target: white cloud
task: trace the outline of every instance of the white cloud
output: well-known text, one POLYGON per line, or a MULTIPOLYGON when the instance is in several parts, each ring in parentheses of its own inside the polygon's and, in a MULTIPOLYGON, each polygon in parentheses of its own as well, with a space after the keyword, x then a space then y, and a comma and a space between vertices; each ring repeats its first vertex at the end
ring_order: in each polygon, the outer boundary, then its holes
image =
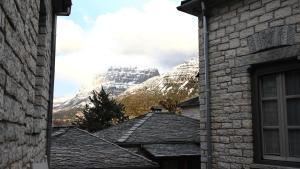
POLYGON ((183 61, 197 53, 197 22, 196 18, 180 12, 176 10, 176 4, 167 0, 152 0, 140 9, 130 8, 125 8, 116 12, 98 16, 91 30, 84 31, 80 26, 67 19, 59 19, 58 22, 57 53, 58 51, 56 74, 57 78, 72 80, 78 83, 85 82, 96 74, 104 71, 111 66, 127 66, 150 67, 156 67, 162 70, 166 70, 177 62, 183 61))
POLYGON ((57 52, 59 55, 64 54, 68 54, 77 52, 81 50, 83 46, 84 42, 84 36, 85 32, 84 31, 81 27, 70 20, 64 19, 59 18, 58 20, 57 45, 57 52))

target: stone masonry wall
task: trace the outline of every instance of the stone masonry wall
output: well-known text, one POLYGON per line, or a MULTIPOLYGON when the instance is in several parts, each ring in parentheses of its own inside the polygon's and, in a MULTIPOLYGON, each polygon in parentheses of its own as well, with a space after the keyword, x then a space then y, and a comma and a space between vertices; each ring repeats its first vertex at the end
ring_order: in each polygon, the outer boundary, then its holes
MULTIPOLYGON (((294 57, 299 54, 300 34, 300 0, 236 0, 234 1, 226 1, 226 3, 209 10, 209 40, 210 74, 212 125, 213 159, 213 169, 249 169, 253 162, 254 153, 253 148, 252 109, 251 108, 251 84, 250 73, 247 71, 251 64, 266 62, 289 57, 294 57), (281 46, 280 50, 275 48, 281 46)), ((202 41, 202 21, 200 16, 199 23, 200 83, 200 99, 201 129, 200 133, 202 158, 201 163, 202 169, 206 169, 206 132, 205 125, 206 120, 204 90, 204 63, 202 41)))
POLYGON ((50 63, 51 49, 52 9, 51 0, 13 0, 0 0, 0 153, 0 168, 12 168, 17 169, 30 168, 31 163, 40 162, 45 159, 46 151, 46 131, 49 91, 50 63))

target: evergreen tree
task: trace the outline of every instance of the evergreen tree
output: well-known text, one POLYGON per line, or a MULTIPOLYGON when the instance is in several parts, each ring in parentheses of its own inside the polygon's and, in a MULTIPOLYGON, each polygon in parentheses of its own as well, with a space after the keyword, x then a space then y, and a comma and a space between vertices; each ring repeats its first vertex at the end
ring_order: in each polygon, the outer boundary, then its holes
POLYGON ((90 132, 94 132, 107 128, 111 126, 122 122, 128 119, 123 113, 124 107, 122 104, 117 103, 114 99, 110 99, 108 92, 107 94, 103 88, 102 88, 100 92, 95 91, 92 91, 92 96, 88 97, 90 102, 86 104, 85 108, 83 112, 83 116, 77 116, 76 120, 73 124, 82 129, 87 130, 90 132))

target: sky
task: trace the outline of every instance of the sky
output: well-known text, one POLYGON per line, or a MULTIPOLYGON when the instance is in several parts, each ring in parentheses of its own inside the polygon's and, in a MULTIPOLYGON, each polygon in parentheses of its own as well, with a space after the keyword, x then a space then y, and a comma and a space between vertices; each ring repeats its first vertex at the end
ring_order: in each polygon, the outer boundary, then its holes
POLYGON ((181 0, 73 0, 72 12, 70 16, 66 17, 58 17, 57 32, 55 88, 54 97, 60 97, 73 96, 80 87, 90 82, 96 75, 105 72, 110 66, 127 67, 152 68, 157 68, 162 74, 175 66, 197 56, 197 18, 181 12, 176 9, 181 0))

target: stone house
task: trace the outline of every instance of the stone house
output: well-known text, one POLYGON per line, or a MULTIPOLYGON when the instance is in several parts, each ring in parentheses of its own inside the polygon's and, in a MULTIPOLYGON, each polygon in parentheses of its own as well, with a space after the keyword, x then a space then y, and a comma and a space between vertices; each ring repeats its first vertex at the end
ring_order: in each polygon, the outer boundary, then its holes
POLYGON ((247 169, 252 168, 267 169, 289 169, 300 168, 300 0, 191 0, 184 0, 177 9, 199 18, 200 93, 200 127, 201 169, 247 169))
POLYGON ((51 121, 53 90, 55 53, 56 21, 56 17, 60 15, 69 15, 71 8, 71 0, 0 0, 0 153, 0 168, 14 168, 19 169, 34 168, 38 164, 43 162, 47 166, 45 162, 49 154, 49 150, 50 143, 48 138, 51 132, 51 121))
POLYGON ((140 154, 153 161, 158 163, 160 169, 200 169, 199 124, 199 120, 194 119, 172 113, 160 112, 150 112, 145 115, 129 120, 125 122, 101 131, 93 133, 99 137, 103 138, 135 153, 140 154))
POLYGON ((179 107, 181 111, 181 115, 195 119, 200 120, 199 107, 199 98, 198 96, 196 97, 191 98, 179 103, 177 106, 179 107))

